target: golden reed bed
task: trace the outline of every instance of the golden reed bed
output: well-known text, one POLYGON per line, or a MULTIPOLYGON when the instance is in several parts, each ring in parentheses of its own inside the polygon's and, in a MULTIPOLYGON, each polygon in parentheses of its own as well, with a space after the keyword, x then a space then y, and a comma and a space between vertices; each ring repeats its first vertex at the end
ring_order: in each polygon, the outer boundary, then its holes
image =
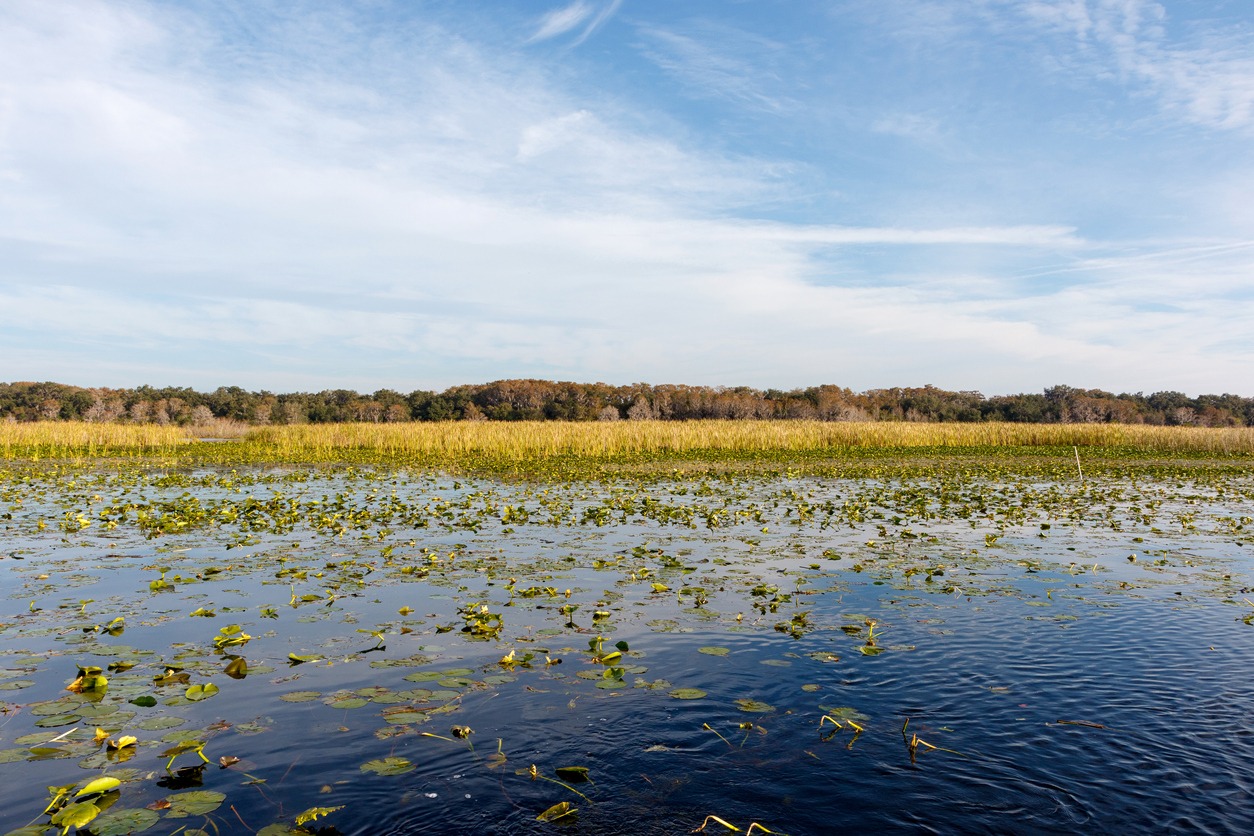
MULTIPOLYGON (((247 430, 233 445, 249 459, 263 461, 268 453, 285 460, 307 455, 319 460, 338 451, 365 451, 409 457, 447 459, 463 456, 521 459, 559 455, 600 457, 697 452, 758 454, 914 448, 1081 447, 1121 448, 1161 454, 1215 454, 1242 455, 1254 453, 1254 428, 1207 428, 1104 424, 1033 424, 1011 423, 941 424, 911 423, 842 423, 807 421, 710 421, 684 422, 659 421, 586 423, 544 422, 453 422, 385 424, 325 424, 258 427, 247 430)), ((185 453, 190 440, 227 435, 222 425, 206 428, 66 422, 0 423, 0 454, 7 456, 107 455, 114 453, 185 453)))

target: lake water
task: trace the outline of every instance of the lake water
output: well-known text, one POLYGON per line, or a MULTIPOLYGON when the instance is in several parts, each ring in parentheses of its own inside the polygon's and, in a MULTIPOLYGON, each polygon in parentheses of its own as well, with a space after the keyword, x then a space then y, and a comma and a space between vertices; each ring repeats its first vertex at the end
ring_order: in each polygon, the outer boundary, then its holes
POLYGON ((1249 686, 1254 653, 1254 478, 1239 474, 1056 483, 969 473, 904 480, 726 477, 545 485, 356 470, 165 473, 77 470, 37 473, 13 469, 4 473, 0 679, 0 833, 51 833, 48 787, 71 787, 70 796, 103 775, 123 782, 112 792, 80 798, 102 811, 78 832, 105 834, 681 833, 757 823, 775 833, 886 832, 1249 832, 1254 826, 1254 693, 1249 686), (536 817, 563 801, 576 810, 547 823, 536 817), (110 750, 123 734, 138 743, 110 750))

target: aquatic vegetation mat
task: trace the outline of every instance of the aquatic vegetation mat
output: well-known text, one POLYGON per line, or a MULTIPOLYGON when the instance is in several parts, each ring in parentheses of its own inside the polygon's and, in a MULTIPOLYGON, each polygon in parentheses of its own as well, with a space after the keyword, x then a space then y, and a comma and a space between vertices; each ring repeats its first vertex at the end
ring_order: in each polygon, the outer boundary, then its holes
POLYGON ((619 468, 582 479, 456 475, 392 467, 173 467, 144 462, 11 461, 0 465, 0 568, 6 604, 0 612, 0 834, 163 834, 616 833, 976 830, 1249 829, 1254 816, 1239 799, 1254 777, 1254 744, 1239 729, 1254 704, 1246 679, 1254 654, 1254 474, 1229 462, 1131 462, 1077 472, 1074 460, 1048 455, 1042 461, 873 461, 845 471, 619 468))

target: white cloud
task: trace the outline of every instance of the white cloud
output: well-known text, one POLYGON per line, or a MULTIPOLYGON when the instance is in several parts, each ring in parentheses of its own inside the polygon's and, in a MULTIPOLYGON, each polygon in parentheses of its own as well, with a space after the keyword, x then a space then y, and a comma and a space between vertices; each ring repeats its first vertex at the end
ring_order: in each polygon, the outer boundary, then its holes
MULTIPOLYGON (((337 55, 328 67, 312 68, 284 53, 256 56, 265 73, 219 65, 211 42, 196 39, 194 21, 144 5, 14 0, 0 9, 0 288, 0 345, 12 377, 48 377, 79 364, 74 380, 94 384, 143 382, 149 369, 166 383, 359 388, 438 386, 526 374, 548 377, 790 386, 832 381, 860 388, 930 382, 955 388, 1020 391, 1059 381, 1130 388, 1228 389, 1248 383, 1252 306, 1240 294, 1253 266, 1245 238, 1130 260, 1066 222, 1034 223, 1015 215, 1002 224, 802 223, 744 217, 737 208, 798 184, 762 173, 789 162, 708 152, 658 130, 623 103, 569 93, 545 69, 514 53, 498 54, 436 28, 389 35, 363 46, 364 60, 337 55), (1008 253, 1017 265, 1063 265, 1016 275, 943 266, 946 252, 1008 253), (856 250, 886 253, 894 268, 857 283, 839 280, 856 250)), ((786 100, 735 49, 650 30, 676 63, 667 68, 754 112, 786 100)), ((575 3, 536 30, 549 37, 585 31, 618 6, 575 3)))

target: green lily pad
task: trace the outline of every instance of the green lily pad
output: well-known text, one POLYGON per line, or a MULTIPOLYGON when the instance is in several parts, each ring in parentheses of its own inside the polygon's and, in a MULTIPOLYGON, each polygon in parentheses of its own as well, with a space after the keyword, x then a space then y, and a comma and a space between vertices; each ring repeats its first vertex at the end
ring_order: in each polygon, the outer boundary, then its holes
POLYGON ((180 818, 203 815, 213 812, 225 801, 226 795, 217 791, 199 790, 175 794, 165 797, 171 806, 167 810, 165 815, 169 818, 180 818))
POLYGON ((694 688, 678 688, 669 692, 669 696, 676 699, 683 700, 692 700, 701 699, 707 696, 707 692, 694 688))
POLYGON ((706 646, 698 648, 698 652, 704 654, 714 656, 727 656, 730 652, 729 648, 718 646, 706 646))
POLYGON ((448 677, 438 680, 438 684, 446 688, 464 688, 471 687, 477 684, 475 680, 465 677, 457 676, 459 677, 448 677))
POLYGON ((327 703, 328 706, 338 709, 353 709, 360 708, 369 704, 370 700, 359 697, 348 697, 327 703))
POLYGON ((570 783, 589 782, 589 768, 581 766, 567 766, 554 769, 557 777, 570 783))
POLYGON ((867 726, 870 722, 870 718, 861 712, 851 707, 845 706, 838 707, 820 706, 821 710, 834 719, 842 721, 852 721, 862 726, 867 726))
POLYGON ((78 716, 89 720, 102 718, 118 712, 118 706, 110 706, 110 704, 99 704, 99 706, 80 706, 78 710, 78 716))
POLYGON ((414 770, 415 768, 412 762, 404 758, 394 756, 381 759, 373 760, 361 765, 361 771, 387 776, 400 775, 414 770))
POLYGON ((739 710, 744 712, 755 713, 768 713, 775 710, 774 706, 758 700, 743 698, 735 701, 739 710))
POLYGON ((174 728, 184 724, 186 719, 172 716, 155 716, 153 717, 148 717, 136 724, 136 728, 147 731, 156 731, 174 728))
POLYGON ((33 746, 48 742, 54 738, 59 736, 60 733, 48 731, 24 735, 15 739, 13 742, 20 746, 33 746))
POLYGON ((538 815, 536 819, 543 822, 552 822, 560 820, 571 820, 577 815, 577 808, 568 801, 564 801, 550 807, 538 815))
POLYGON ((319 699, 323 696, 321 692, 315 691, 295 691, 280 696, 279 699, 283 701, 296 703, 313 701, 319 699))
POLYGON ((191 701, 199 701, 207 699, 213 696, 219 692, 219 687, 212 683, 205 683, 191 686, 185 693, 185 698, 191 701))
POLYGON ((384 711, 382 717, 389 725, 403 725, 425 723, 431 718, 425 711, 410 707, 400 707, 384 711))
POLYGON ((109 810, 97 818, 91 825, 91 832, 97 836, 127 836, 148 830, 159 821, 160 817, 157 812, 142 808, 135 809, 109 810))
POLYGON ((27 712, 35 716, 48 716, 64 714, 75 711, 84 705, 81 699, 68 697, 62 698, 41 703, 33 703, 26 707, 27 712))
POLYGON ((353 693, 358 696, 374 700, 381 696, 385 696, 391 693, 391 689, 384 686, 369 686, 354 690, 353 693))
POLYGON ((112 791, 121 786, 121 781, 111 776, 103 776, 89 782, 76 793, 75 798, 82 798, 95 795, 102 795, 112 791))
POLYGON ((89 801, 84 801, 67 806, 56 813, 50 820, 53 825, 67 829, 71 826, 81 828, 95 819, 100 813, 100 809, 96 804, 89 801))

